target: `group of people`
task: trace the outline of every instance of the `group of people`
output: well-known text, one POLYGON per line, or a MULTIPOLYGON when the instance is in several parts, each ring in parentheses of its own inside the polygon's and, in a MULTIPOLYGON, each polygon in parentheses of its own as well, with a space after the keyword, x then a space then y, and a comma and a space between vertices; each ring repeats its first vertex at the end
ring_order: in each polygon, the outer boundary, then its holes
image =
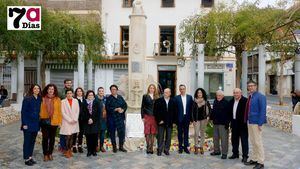
MULTIPOLYGON (((189 127, 192 123, 194 127, 194 140, 195 144, 194 151, 195 154, 204 154, 205 133, 208 122, 212 120, 213 126, 213 135, 214 151, 210 154, 213 156, 221 155, 221 159, 227 159, 229 130, 231 129, 232 155, 228 159, 234 159, 239 158, 239 140, 241 140, 242 148, 242 162, 246 165, 255 165, 254 168, 259 169, 264 168, 264 153, 262 141, 262 127, 266 120, 266 97, 257 91, 257 84, 251 80, 248 84, 249 98, 243 97, 240 89, 234 89, 233 94, 234 98, 228 101, 224 98, 224 93, 220 90, 216 92, 216 97, 212 106, 208 100, 206 92, 203 88, 198 88, 193 96, 186 93, 186 86, 182 84, 179 87, 179 95, 171 98, 171 91, 168 87, 160 94, 155 85, 151 84, 147 89, 147 93, 142 98, 141 115, 144 125, 144 132, 147 145, 147 154, 154 154, 155 137, 157 140, 157 155, 161 157, 162 153, 169 155, 173 127, 177 125, 177 134, 179 145, 179 153, 185 153, 190 154, 189 145, 189 127), (248 143, 248 135, 253 148, 251 159, 248 161, 249 144, 248 143)), ((122 96, 118 94, 118 88, 115 84, 110 86, 111 95, 104 95, 104 87, 99 87, 96 95, 91 89, 86 92, 80 87, 73 91, 71 80, 67 79, 64 82, 64 89, 59 93, 55 84, 48 84, 43 90, 36 84, 32 86, 23 101, 21 115, 22 113, 22 120, 21 129, 24 134, 23 154, 26 165, 32 166, 37 162, 32 158, 35 141, 38 132, 41 127, 42 135, 42 144, 44 157, 44 161, 49 161, 53 160, 53 150, 58 127, 60 138, 60 149, 66 158, 71 158, 75 152, 83 153, 82 143, 84 134, 85 135, 87 147, 87 156, 97 156, 97 151, 105 152, 103 145, 106 131, 108 132, 112 143, 114 154, 118 151, 127 152, 124 147, 125 137, 125 121, 127 105, 122 96), (117 149, 116 138, 116 131, 119 139, 119 146, 117 149)))
POLYGON ((37 163, 32 157, 34 146, 38 131, 42 131, 42 147, 45 162, 53 160, 53 151, 58 129, 59 127, 60 146, 60 150, 66 158, 71 158, 75 152, 83 153, 83 135, 85 135, 87 148, 87 156, 97 156, 97 151, 106 152, 103 146, 106 129, 109 133, 113 147, 114 154, 118 151, 127 152, 123 147, 125 140, 125 113, 127 109, 127 105, 122 96, 118 95, 118 88, 115 84, 110 86, 111 95, 105 96, 103 87, 99 87, 97 95, 91 89, 85 92, 80 86, 73 92, 72 85, 72 81, 67 78, 64 82, 64 89, 59 93, 56 84, 49 84, 42 90, 38 84, 34 84, 29 90, 26 97, 23 100, 21 114, 21 129, 24 135, 23 152, 23 156, 26 165, 31 166, 37 163), (117 131, 119 140, 119 148, 117 148, 115 132, 117 131))
POLYGON ((162 153, 169 155, 171 140, 173 126, 177 126, 178 145, 180 154, 184 152, 190 155, 189 144, 189 126, 193 123, 194 131, 194 154, 204 154, 205 133, 208 122, 212 120, 213 126, 213 137, 214 151, 209 155, 216 156, 221 155, 221 159, 227 159, 229 133, 231 129, 232 154, 228 159, 234 159, 239 158, 239 145, 240 139, 242 146, 242 162, 246 165, 254 165, 253 169, 260 169, 264 168, 264 153, 262 139, 262 127, 266 120, 266 97, 257 91, 257 84, 253 81, 249 81, 247 84, 249 94, 248 98, 242 96, 242 91, 238 88, 234 89, 233 94, 233 98, 228 102, 224 97, 224 92, 219 89, 216 93, 216 97, 212 106, 208 100, 206 92, 203 88, 198 88, 195 92, 194 97, 186 93, 186 86, 182 84, 179 87, 179 95, 172 98, 170 88, 165 88, 161 97, 157 91, 155 85, 151 84, 147 90, 147 94, 143 95, 141 110, 141 117, 144 123, 144 130, 147 146, 146 154, 153 154, 153 148, 155 136, 157 134, 157 155, 161 157, 162 153), (249 137, 253 148, 251 160, 248 160, 249 147, 248 138, 249 137))

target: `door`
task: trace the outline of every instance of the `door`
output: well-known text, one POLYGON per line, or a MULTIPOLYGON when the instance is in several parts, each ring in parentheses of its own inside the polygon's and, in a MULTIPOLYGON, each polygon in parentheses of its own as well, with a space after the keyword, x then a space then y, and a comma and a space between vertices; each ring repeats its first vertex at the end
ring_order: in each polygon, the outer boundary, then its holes
POLYGON ((159 83, 164 91, 165 88, 170 88, 172 93, 171 97, 175 96, 176 92, 176 71, 170 71, 167 70, 163 71, 158 71, 158 75, 159 83))
POLYGON ((30 88, 32 85, 37 83, 37 73, 36 68, 25 68, 24 75, 24 93, 28 92, 30 88))

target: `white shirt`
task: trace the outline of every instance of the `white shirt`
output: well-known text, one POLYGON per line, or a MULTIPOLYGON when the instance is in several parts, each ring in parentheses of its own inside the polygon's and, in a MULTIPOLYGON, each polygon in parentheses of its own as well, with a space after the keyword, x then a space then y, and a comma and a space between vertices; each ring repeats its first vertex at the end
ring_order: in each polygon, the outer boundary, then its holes
POLYGON ((153 96, 154 98, 153 94, 149 93, 149 95, 153 101, 153 96))
POLYGON ((168 105, 170 98, 164 98, 164 99, 166 103, 167 108, 168 110, 168 105))
POLYGON ((182 102, 183 106, 183 114, 186 115, 186 109, 187 99, 186 95, 181 95, 182 102))
POLYGON ((236 113, 239 101, 240 100, 235 100, 233 108, 233 119, 236 119, 236 113))

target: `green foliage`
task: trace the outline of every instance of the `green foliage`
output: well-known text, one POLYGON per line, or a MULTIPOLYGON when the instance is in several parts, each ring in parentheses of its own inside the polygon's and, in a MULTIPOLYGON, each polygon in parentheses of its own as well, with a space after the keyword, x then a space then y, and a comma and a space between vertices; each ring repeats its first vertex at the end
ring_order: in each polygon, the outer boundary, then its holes
POLYGON ((101 56, 101 52, 103 49, 104 39, 102 30, 100 24, 89 19, 81 20, 72 15, 61 12, 53 11, 49 11, 42 6, 42 31, 8 31, 6 21, 6 7, 9 5, 25 5, 25 2, 14 0, 0 0, 0 50, 5 52, 6 56, 10 59, 14 58, 16 53, 25 51, 26 57, 37 57, 36 53, 40 50, 43 54, 43 57, 47 60, 55 60, 63 62, 76 62, 77 58, 77 51, 79 43, 85 44, 86 53, 85 55, 86 59, 90 59, 99 60, 101 56))
POLYGON ((212 122, 209 122, 207 125, 206 129, 205 133, 206 131, 207 138, 212 138, 213 136, 213 126, 212 122))
POLYGON ((248 49, 252 49, 258 44, 266 42, 270 35, 265 33, 277 22, 278 17, 281 16, 284 11, 282 10, 268 7, 263 9, 259 8, 254 4, 245 4, 241 6, 236 10, 231 8, 219 7, 213 8, 208 14, 191 16, 183 21, 180 28, 181 28, 180 38, 191 43, 195 40, 200 42, 204 42, 208 51, 208 55, 220 54, 227 51, 228 47, 233 46, 237 49, 245 50, 248 49))

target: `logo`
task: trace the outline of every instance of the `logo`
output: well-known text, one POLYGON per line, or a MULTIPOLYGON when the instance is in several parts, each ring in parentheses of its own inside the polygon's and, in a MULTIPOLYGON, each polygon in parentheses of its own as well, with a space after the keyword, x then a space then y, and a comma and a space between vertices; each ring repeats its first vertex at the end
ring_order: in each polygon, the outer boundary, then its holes
POLYGON ((7 30, 41 30, 41 7, 39 6, 7 6, 7 30))

